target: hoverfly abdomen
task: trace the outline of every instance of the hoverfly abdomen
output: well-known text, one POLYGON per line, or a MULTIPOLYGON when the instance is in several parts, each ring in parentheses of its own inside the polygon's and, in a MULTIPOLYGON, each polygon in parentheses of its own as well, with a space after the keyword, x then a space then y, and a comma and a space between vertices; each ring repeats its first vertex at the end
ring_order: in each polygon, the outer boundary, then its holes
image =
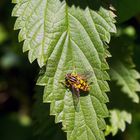
POLYGON ((78 74, 77 74, 70 73, 66 74, 65 78, 66 82, 66 86, 67 84, 70 88, 70 86, 76 88, 74 89, 78 89, 84 91, 89 91, 89 89, 90 89, 88 84, 87 81, 88 80, 83 79, 82 76, 81 76, 78 74))
POLYGON ((78 109, 78 105, 80 94, 80 92, 83 91, 84 93, 88 93, 90 89, 89 84, 87 82, 87 78, 86 78, 79 74, 72 72, 73 73, 69 73, 65 75, 65 83, 66 87, 70 88, 70 90, 71 90, 73 94, 72 93, 75 109, 78 110, 80 109, 78 109))

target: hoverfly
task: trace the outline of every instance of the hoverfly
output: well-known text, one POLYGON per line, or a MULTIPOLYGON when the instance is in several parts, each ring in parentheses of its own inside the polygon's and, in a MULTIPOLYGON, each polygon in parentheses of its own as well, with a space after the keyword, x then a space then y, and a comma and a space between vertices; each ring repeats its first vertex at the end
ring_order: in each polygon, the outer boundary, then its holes
POLYGON ((65 75, 65 83, 66 87, 71 88, 69 89, 73 92, 72 93, 74 104, 76 111, 77 111, 79 110, 78 105, 80 94, 80 92, 83 92, 87 94, 90 90, 90 89, 89 85, 87 81, 87 77, 84 76, 76 73, 77 72, 71 72, 73 73, 69 73, 65 75))

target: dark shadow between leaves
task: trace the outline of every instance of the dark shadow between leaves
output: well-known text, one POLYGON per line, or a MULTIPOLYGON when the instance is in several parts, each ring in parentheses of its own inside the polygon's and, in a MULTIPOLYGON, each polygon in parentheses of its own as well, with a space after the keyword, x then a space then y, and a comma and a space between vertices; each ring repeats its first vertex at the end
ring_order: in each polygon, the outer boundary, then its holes
POLYGON ((43 103, 43 92, 44 88, 39 86, 36 88, 35 103, 33 109, 33 114, 32 112, 33 118, 33 123, 34 137, 37 139, 44 140, 49 139, 54 140, 58 138, 58 137, 62 140, 66 140, 66 134, 61 130, 62 126, 62 124, 61 123, 55 124, 54 119, 55 121, 55 117, 54 116, 50 116, 50 104, 46 103, 43 103))
MULTIPOLYGON (((101 6, 105 8, 105 9, 109 9, 110 5, 110 1, 108 0, 65 0, 67 4, 69 7, 73 6, 74 5, 76 7, 80 7, 82 9, 86 9, 88 7, 93 10, 98 11, 101 6)), ((62 3, 64 0, 60 0, 62 3)))
POLYGON ((127 96, 129 95, 127 95, 121 91, 122 86, 121 88, 121 86, 116 86, 116 82, 113 82, 113 81, 109 83, 111 91, 112 92, 108 94, 110 102, 109 101, 108 106, 111 110, 112 109, 116 108, 114 109, 126 110, 130 112, 137 112, 139 111, 139 107, 140 103, 138 104, 137 104, 131 101, 133 100, 127 96))

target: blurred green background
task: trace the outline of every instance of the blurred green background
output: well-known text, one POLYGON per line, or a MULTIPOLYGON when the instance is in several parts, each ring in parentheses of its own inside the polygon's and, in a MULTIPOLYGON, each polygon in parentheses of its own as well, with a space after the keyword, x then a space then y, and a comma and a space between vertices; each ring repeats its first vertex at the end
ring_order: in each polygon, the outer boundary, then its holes
MULTIPOLYGON (((61 124, 54 125, 54 117, 49 117, 49 105, 42 104, 42 98, 41 100, 43 89, 35 86, 39 69, 36 61, 32 64, 29 63, 27 53, 22 54, 22 43, 18 43, 18 31, 13 31, 14 23, 16 18, 11 17, 11 13, 14 6, 11 2, 11 0, 0 0, 0 140, 47 140, 45 139, 54 140, 65 140, 66 138, 65 134, 61 130, 61 124), (46 119, 46 128, 39 127, 46 119), (36 97, 41 99, 35 103, 34 104, 36 97), (42 132, 41 136, 38 135, 42 132)), ((116 8, 118 8, 118 15, 117 20, 120 22, 117 26, 120 31, 123 32, 121 37, 117 37, 117 39, 125 41, 124 45, 132 44, 134 47, 134 55, 133 55, 137 70, 140 71, 140 17, 139 13, 140 9, 137 4, 140 3, 139 0, 135 2, 136 7, 131 5, 132 4, 125 0, 116 2, 116 8), (128 11, 130 5, 130 9, 136 9, 132 11, 130 15, 128 11), (127 7, 120 3, 128 3, 127 7), (129 35, 129 39, 125 37, 129 35), (128 29, 127 31, 124 29, 128 29)), ((111 100, 112 101, 108 104, 109 108, 127 106, 129 111, 133 112, 133 120, 131 125, 127 125, 126 131, 124 133, 120 132, 114 137, 110 135, 106 138, 109 140, 140 140, 140 104, 131 104, 123 99, 121 94, 119 99, 122 99, 121 105, 115 102, 116 97, 115 95, 119 96, 120 91, 111 82, 111 89, 113 94, 108 94, 111 100)), ((111 42, 115 43, 116 38, 111 42)))

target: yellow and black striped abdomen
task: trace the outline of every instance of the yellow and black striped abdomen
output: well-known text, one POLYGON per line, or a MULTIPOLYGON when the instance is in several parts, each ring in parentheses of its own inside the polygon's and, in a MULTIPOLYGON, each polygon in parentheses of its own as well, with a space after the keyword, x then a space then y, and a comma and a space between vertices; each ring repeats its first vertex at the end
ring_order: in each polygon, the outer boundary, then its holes
POLYGON ((70 73, 71 74, 67 74, 65 78, 66 79, 66 83, 68 86, 72 86, 76 89, 79 89, 83 91, 89 91, 90 89, 88 83, 84 80, 86 79, 81 79, 83 78, 79 75, 70 73))

